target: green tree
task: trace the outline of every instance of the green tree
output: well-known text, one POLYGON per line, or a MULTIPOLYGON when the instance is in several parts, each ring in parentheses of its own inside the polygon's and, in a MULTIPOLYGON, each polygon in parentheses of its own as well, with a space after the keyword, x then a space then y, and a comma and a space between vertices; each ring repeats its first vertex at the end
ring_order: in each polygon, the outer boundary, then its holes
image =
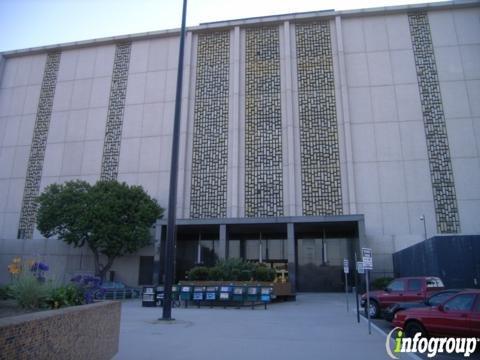
POLYGON ((151 240, 151 228, 157 219, 162 217, 164 210, 140 186, 132 186, 114 181, 99 181, 94 186, 84 181, 75 180, 61 184, 53 184, 48 186, 38 199, 39 207, 37 217, 37 226, 42 235, 48 238, 54 236, 76 247, 88 246, 94 254, 95 271, 96 275, 103 279, 117 257, 133 253, 150 244, 151 240), (106 264, 101 263, 101 255, 106 256, 106 264))

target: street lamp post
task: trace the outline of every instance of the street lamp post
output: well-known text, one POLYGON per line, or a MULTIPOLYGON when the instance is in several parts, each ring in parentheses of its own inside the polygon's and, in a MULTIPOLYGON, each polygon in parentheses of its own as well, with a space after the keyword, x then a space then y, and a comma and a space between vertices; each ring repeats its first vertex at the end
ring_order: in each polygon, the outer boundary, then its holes
POLYGON ((425 215, 423 215, 419 218, 421 219, 419 220, 423 222, 424 230, 424 239, 427 240, 427 233, 426 222, 425 215))
POLYGON ((184 49, 186 20, 187 0, 183 0, 182 21, 180 36, 180 40, 178 66, 175 105, 174 122, 172 148, 169 190, 167 234, 164 263, 165 263, 164 300, 162 316, 161 320, 172 320, 171 313, 171 300, 174 271, 174 266, 176 227, 176 210, 177 190, 178 168, 178 157, 180 130, 181 100, 182 92, 184 49))

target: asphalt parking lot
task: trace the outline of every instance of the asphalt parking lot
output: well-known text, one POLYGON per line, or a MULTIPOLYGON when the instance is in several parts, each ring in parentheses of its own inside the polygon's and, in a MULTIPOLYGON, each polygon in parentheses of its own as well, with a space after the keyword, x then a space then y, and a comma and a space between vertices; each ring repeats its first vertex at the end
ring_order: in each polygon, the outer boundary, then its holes
MULTIPOLYGON (((127 300, 122 303, 122 313, 119 351, 115 360, 132 359, 205 359, 254 360, 273 359, 277 360, 306 359, 323 359, 334 360, 339 359, 380 360, 389 359, 385 348, 386 337, 383 332, 374 330, 369 336, 366 322, 357 323, 356 316, 352 306, 354 298, 350 297, 350 312, 346 311, 345 294, 317 294, 298 294, 296 301, 271 304, 266 311, 260 306, 252 311, 248 306, 240 309, 217 307, 212 309, 205 307, 173 308, 173 317, 177 320, 172 323, 160 322, 161 308, 152 308, 142 307, 140 300, 127 300)), ((418 359, 407 354, 400 354, 399 359, 418 359)))

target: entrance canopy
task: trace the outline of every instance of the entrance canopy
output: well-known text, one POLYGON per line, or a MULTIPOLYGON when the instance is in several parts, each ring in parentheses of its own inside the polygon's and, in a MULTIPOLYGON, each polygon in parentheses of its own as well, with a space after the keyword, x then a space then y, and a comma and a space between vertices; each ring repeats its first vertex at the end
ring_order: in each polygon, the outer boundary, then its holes
MULTIPOLYGON (((184 280, 186 272, 195 265, 213 266, 218 259, 233 258, 242 258, 249 261, 268 263, 272 266, 288 269, 289 280, 298 291, 330 291, 341 290, 343 285, 342 280, 343 259, 347 258, 354 264, 354 253, 359 251, 364 244, 364 215, 345 215, 343 216, 313 216, 258 218, 187 219, 177 219, 177 233, 175 267, 176 281, 184 280)), ((154 279, 161 283, 163 278, 166 228, 167 221, 163 219, 156 222, 155 258, 156 262, 154 279)))

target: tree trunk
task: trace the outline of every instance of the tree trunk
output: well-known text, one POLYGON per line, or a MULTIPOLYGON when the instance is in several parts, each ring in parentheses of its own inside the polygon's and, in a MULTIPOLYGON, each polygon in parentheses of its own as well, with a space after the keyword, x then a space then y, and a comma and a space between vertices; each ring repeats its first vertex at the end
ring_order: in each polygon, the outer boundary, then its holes
POLYGON ((108 257, 107 263, 104 265, 100 263, 100 255, 97 250, 92 250, 94 254, 95 275, 96 276, 100 278, 102 282, 105 280, 105 277, 107 273, 110 269, 113 264, 115 257, 108 257))
POLYGON ((102 282, 105 280, 105 277, 107 273, 110 269, 113 264, 115 258, 113 257, 109 257, 106 265, 101 265, 101 269, 98 276, 99 276, 102 282))

